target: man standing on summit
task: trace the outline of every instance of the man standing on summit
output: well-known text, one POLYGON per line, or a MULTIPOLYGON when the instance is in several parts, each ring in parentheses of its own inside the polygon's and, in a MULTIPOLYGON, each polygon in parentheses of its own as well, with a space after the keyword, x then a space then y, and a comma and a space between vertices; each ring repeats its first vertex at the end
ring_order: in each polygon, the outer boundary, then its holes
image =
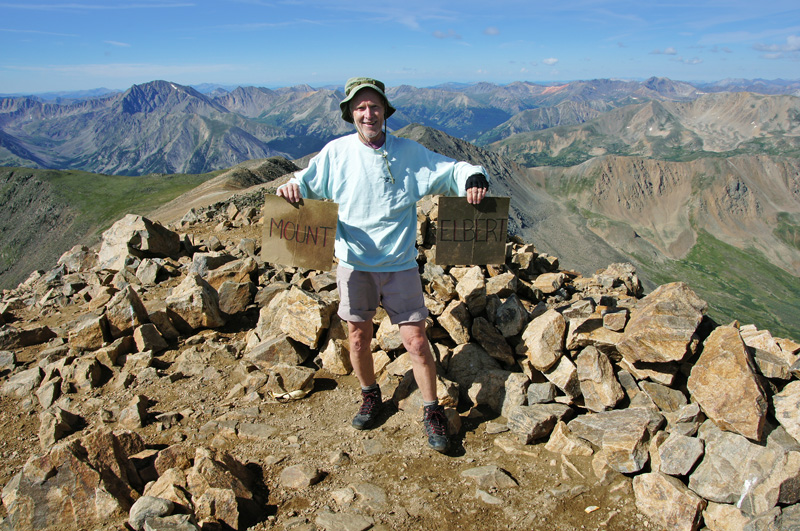
POLYGON ((376 381, 370 344, 374 333, 372 320, 380 303, 393 323, 398 325, 404 345, 411 358, 414 376, 424 401, 424 423, 429 445, 437 451, 446 452, 449 447, 446 416, 436 394, 436 367, 425 332, 426 310, 416 258, 416 204, 425 194, 464 195, 471 204, 481 203, 489 186, 484 168, 433 153, 414 141, 388 135, 386 121, 395 111, 386 96, 384 84, 376 79, 357 77, 347 80, 344 97, 340 104, 342 119, 355 125, 356 133, 330 141, 311 161, 307 169, 296 172, 292 179, 277 190, 277 194, 293 204, 302 198, 334 200, 340 207, 334 249, 338 259, 337 278, 340 300, 338 315, 348 323, 351 364, 362 388, 362 406, 352 422, 355 429, 370 429, 374 424, 383 400, 376 381))

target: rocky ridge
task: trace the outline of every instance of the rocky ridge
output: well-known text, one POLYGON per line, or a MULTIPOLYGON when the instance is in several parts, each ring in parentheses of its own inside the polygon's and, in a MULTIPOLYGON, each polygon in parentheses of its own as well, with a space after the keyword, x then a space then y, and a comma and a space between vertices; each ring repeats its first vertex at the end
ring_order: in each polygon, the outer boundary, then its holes
POLYGON ((440 368, 439 394, 448 412, 455 449, 447 457, 427 450, 419 421, 421 404, 397 331, 382 314, 376 315, 375 364, 387 404, 377 429, 356 434, 348 422, 358 404, 358 387, 350 373, 346 328, 335 315, 337 299, 334 274, 264 264, 259 255, 261 189, 206 208, 189 210, 179 223, 166 227, 139 216, 126 216, 104 234, 99 250, 78 246, 63 255, 52 270, 36 272, 0 299, 0 374, 3 529, 417 529, 598 528, 628 530, 650 527, 695 530, 795 529, 800 523, 800 344, 739 323, 720 325, 707 318, 707 304, 684 283, 664 284, 645 296, 633 266, 616 263, 590 276, 560 269, 558 260, 517 239, 508 242, 505 265, 441 268, 430 261, 436 214, 435 200, 422 201, 419 211, 420 266, 430 315, 427 331, 440 368))

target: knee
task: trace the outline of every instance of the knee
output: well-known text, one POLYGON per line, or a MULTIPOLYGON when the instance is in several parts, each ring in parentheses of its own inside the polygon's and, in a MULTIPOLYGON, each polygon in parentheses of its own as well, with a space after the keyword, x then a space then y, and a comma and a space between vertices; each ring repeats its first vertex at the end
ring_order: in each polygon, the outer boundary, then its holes
POLYGON ((349 335, 349 343, 351 351, 359 352, 370 349, 372 339, 371 335, 361 330, 357 330, 355 331, 351 331, 349 335))

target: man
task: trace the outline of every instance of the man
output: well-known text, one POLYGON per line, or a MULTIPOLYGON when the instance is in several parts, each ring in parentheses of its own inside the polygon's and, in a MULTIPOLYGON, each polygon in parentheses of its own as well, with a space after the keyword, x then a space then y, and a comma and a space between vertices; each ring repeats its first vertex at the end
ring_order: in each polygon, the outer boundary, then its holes
POLYGON ((393 324, 397 324, 405 347, 411 358, 414 376, 424 401, 424 423, 429 445, 437 451, 446 452, 449 447, 446 416, 436 394, 436 367, 425 332, 426 310, 416 258, 416 202, 424 196, 430 194, 465 195, 470 203, 477 204, 484 198, 488 187, 486 172, 482 167, 456 161, 430 151, 414 141, 387 135, 386 121, 395 111, 385 94, 385 84, 372 78, 350 78, 345 85, 345 97, 340 104, 342 119, 355 125, 357 133, 330 141, 311 161, 307 169, 297 172, 290 181, 277 190, 277 194, 293 204, 303 198, 330 199, 339 204, 339 216, 334 247, 338 260, 337 281, 340 298, 339 315, 348 325, 351 364, 362 389, 362 406, 352 422, 355 429, 370 429, 374 424, 382 403, 380 388, 376 382, 370 344, 374 333, 372 320, 379 304, 383 305, 393 324))

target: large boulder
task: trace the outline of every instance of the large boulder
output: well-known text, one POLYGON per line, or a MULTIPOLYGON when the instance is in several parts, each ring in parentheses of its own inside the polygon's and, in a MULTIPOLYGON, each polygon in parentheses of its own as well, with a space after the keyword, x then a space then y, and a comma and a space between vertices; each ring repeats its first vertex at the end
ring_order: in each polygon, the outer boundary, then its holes
POLYGON ((98 268, 120 271, 124 267, 129 256, 140 258, 149 257, 169 257, 178 255, 180 251, 180 238, 178 234, 141 216, 129 214, 103 232, 101 246, 98 255, 98 268))

